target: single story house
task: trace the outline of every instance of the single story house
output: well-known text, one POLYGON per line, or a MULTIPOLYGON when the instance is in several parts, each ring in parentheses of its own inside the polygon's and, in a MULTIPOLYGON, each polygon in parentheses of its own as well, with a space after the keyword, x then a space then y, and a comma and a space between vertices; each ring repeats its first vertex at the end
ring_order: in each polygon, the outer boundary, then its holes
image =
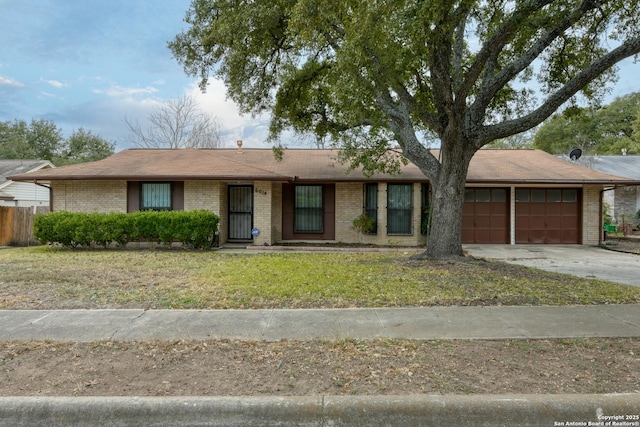
POLYGON ((0 206, 29 207, 48 206, 50 198, 49 195, 49 190, 45 187, 32 182, 17 182, 7 178, 9 176, 37 171, 44 169, 56 167, 51 162, 44 160, 0 160, 0 206))
MULTIPOLYGON (((632 180, 640 180, 640 155, 599 155, 597 156, 584 156, 579 159, 580 164, 584 165, 600 172, 608 174, 613 174, 625 177, 632 180)), ((604 200, 607 204, 609 208, 609 213, 617 224, 629 223, 640 209, 640 187, 633 185, 628 186, 617 186, 604 194, 604 200)))
MULTIPOLYGON (((193 210, 198 209, 212 210, 220 216, 220 243, 241 242, 258 245, 269 245, 286 242, 335 242, 417 246, 426 244, 424 229, 430 192, 428 179, 412 164, 405 165, 399 175, 379 174, 369 177, 337 161, 337 150, 287 149, 282 160, 277 160, 270 149, 243 149, 239 143, 239 149, 129 149, 99 161, 44 170, 12 176, 12 180, 50 186, 51 210, 80 212, 129 212, 147 209, 193 210), (377 223, 371 234, 363 235, 353 229, 353 220, 365 211, 377 223)), ((576 164, 572 164, 539 150, 481 150, 472 158, 468 174, 462 227, 464 243, 498 243, 505 244, 552 243, 596 245, 602 240, 602 195, 604 190, 630 185, 639 185, 640 181, 602 173, 576 164)))

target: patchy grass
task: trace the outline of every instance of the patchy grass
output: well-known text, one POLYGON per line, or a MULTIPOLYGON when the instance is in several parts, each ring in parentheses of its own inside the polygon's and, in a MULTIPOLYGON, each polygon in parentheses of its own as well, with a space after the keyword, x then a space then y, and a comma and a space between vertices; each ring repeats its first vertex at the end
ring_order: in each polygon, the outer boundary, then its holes
POLYGON ((41 246, 0 251, 0 309, 121 308, 301 308, 460 305, 548 305, 640 303, 640 288, 547 272, 499 262, 471 259, 453 262, 413 261, 399 253, 258 253, 234 254, 221 251, 143 250, 132 251, 116 250, 71 251, 41 246))
POLYGON ((640 339, 593 339, 558 340, 455 340, 451 341, 387 340, 318 340, 302 341, 286 340, 275 342, 223 340, 133 341, 102 341, 90 343, 39 341, 0 341, 0 364, 2 368, 0 396, 34 395, 67 396, 118 395, 122 396, 291 395, 345 395, 468 394, 481 393, 498 394, 521 393, 551 394, 562 393, 637 393, 640 388, 640 339))

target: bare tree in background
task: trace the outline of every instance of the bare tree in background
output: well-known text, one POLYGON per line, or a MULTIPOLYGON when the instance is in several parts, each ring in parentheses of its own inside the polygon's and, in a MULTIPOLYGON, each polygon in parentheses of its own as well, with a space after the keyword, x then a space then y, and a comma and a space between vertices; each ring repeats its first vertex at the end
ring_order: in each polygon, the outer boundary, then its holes
POLYGON ((219 148, 221 144, 220 132, 221 126, 217 118, 201 110, 193 97, 186 95, 180 98, 168 100, 147 116, 148 125, 145 129, 138 121, 125 117, 125 123, 130 132, 129 141, 139 148, 168 148, 172 149, 191 148, 219 148))

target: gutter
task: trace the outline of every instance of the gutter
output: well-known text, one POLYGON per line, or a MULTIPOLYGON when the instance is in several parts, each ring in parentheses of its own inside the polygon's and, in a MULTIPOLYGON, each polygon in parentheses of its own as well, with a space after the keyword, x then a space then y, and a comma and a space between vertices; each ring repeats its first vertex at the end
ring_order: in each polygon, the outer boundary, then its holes
POLYGON ((213 177, 209 175, 205 176, 178 176, 164 175, 142 176, 124 176, 118 175, 108 176, 85 175, 59 176, 44 176, 35 178, 26 176, 22 177, 20 175, 7 178, 17 182, 30 182, 36 184, 40 181, 150 181, 176 181, 199 180, 233 181, 242 180, 279 181, 289 181, 293 177, 285 176, 219 176, 213 177))

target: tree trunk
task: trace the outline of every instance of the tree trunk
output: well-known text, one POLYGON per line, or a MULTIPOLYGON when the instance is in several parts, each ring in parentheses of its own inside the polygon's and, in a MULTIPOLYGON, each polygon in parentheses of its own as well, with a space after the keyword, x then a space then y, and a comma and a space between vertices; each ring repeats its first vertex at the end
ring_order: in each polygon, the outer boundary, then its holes
POLYGON ((427 243, 427 250, 418 258, 442 259, 459 257, 463 256, 462 243, 462 213, 464 202, 465 186, 469 163, 475 151, 465 150, 466 144, 457 143, 457 148, 447 150, 446 147, 442 149, 441 169, 438 175, 438 179, 432 182, 431 221, 430 232, 427 243))

